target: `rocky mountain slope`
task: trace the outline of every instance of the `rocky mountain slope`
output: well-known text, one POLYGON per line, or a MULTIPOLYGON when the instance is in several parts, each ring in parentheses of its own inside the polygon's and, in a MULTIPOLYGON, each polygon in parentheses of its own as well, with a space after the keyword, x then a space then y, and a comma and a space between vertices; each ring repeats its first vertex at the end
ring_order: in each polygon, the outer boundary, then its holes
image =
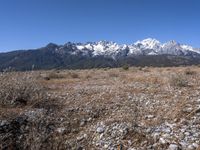
POLYGON ((178 43, 174 41, 170 41, 166 43, 162 44, 158 40, 149 38, 144 40, 135 42, 136 43, 128 45, 124 44, 118 44, 114 42, 102 41, 97 42, 77 43, 73 43, 69 42, 63 45, 58 45, 51 43, 44 47, 38 49, 32 50, 12 51, 14 52, 2 53, 0 55, 0 70, 8 68, 12 68, 16 70, 22 70, 41 69, 64 68, 74 69, 81 68, 111 67, 117 67, 126 64, 138 66, 172 66, 183 65, 200 64, 200 49, 190 46, 178 43))

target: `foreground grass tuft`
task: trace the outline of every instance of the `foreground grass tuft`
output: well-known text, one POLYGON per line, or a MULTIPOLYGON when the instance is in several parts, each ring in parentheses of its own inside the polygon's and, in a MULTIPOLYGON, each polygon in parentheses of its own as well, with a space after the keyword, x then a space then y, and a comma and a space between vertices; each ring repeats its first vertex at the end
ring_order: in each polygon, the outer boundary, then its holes
POLYGON ((0 105, 6 106, 8 107, 21 106, 30 105, 37 102, 38 101, 40 101, 46 98, 46 93, 44 92, 44 88, 37 82, 35 80, 32 76, 27 74, 14 76, 11 74, 2 74, 0 77, 0 97, 1 97, 0 101, 0 105))
POLYGON ((185 76, 180 74, 176 74, 176 75, 171 76, 170 81, 170 85, 176 87, 187 87, 189 85, 188 80, 185 76))

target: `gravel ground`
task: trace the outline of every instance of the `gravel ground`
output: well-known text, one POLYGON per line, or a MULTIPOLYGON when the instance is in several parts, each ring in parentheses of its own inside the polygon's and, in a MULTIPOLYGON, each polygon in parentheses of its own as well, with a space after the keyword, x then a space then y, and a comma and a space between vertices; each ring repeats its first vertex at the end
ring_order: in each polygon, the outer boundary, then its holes
POLYGON ((45 94, 40 101, 36 100, 36 103, 31 102, 26 105, 19 105, 9 106, 1 104, 0 117, 0 149, 69 149, 86 150, 90 149, 99 150, 103 149, 116 150, 163 150, 167 149, 172 150, 200 150, 200 67, 150 68, 129 68, 129 70, 117 69, 97 69, 85 70, 39 71, 20 73, 6 73, 0 76, 16 78, 27 75, 31 76, 38 84, 42 84, 45 94))

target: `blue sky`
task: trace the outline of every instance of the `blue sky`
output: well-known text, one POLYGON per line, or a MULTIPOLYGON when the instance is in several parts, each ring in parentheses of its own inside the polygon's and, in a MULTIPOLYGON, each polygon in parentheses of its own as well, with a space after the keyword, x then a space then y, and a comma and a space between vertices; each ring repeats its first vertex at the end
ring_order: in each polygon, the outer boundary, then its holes
POLYGON ((163 42, 170 40, 175 40, 181 43, 191 44, 195 47, 200 47, 200 0, 0 0, 0 51, 14 50, 19 49, 36 48, 41 47, 51 42, 59 44, 63 44, 69 41, 76 42, 82 42, 104 40, 114 41, 120 43, 127 43, 127 44, 150 37, 155 38, 163 42))

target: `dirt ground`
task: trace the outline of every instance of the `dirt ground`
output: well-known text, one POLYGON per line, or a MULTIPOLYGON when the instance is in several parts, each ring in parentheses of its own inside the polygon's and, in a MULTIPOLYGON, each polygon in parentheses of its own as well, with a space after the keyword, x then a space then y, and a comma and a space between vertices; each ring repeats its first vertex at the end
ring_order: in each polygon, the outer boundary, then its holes
MULTIPOLYGON (((189 67, 172 67, 168 68, 138 67, 131 67, 126 69, 120 68, 111 69, 107 68, 103 69, 77 70, 62 70, 40 71, 2 73, 0 83, 9 82, 11 77, 17 80, 25 76, 29 76, 36 84, 42 87, 37 89, 45 94, 40 97, 37 94, 36 98, 29 102, 29 96, 24 103, 13 98, 14 102, 5 104, 5 96, 2 97, 0 108, 0 149, 79 149, 120 149, 124 150, 167 149, 176 150, 180 149, 191 150, 199 149, 200 141, 200 67, 194 66, 189 67)), ((27 94, 31 94, 36 91, 29 90, 27 94)), ((12 86, 12 83, 8 85, 12 86)))

